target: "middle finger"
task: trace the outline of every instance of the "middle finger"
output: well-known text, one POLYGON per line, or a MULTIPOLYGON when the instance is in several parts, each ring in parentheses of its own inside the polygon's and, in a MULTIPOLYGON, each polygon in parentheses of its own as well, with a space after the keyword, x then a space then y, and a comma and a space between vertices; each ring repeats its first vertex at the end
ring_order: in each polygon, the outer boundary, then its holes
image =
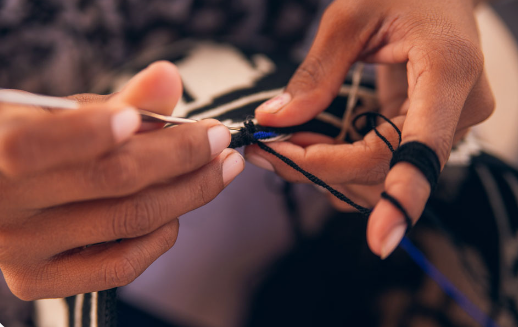
POLYGON ((151 233, 172 220, 186 213, 211 201, 244 167, 244 162, 234 150, 225 150, 219 157, 195 172, 181 176, 167 183, 156 185, 128 197, 90 201, 72 204, 46 210, 30 219, 30 221, 21 228, 10 230, 10 236, 13 241, 29 239, 31 235, 39 235, 31 244, 21 244, 20 247, 27 246, 34 257, 46 258, 65 251, 91 244, 138 237, 151 233), (226 168, 228 162, 232 163, 237 162, 230 170, 226 168), (35 247, 36 243, 43 245, 35 247))
POLYGON ((89 163, 48 172, 22 180, 11 181, 4 178, 4 188, 9 190, 3 200, 10 208, 39 209, 55 206, 66 203, 111 197, 119 197, 135 193, 155 183, 173 178, 198 169, 227 147, 230 142, 230 134, 227 128, 213 120, 209 120, 167 129, 136 135, 120 148, 113 152, 89 163), (31 208, 26 208, 28 202, 31 208))

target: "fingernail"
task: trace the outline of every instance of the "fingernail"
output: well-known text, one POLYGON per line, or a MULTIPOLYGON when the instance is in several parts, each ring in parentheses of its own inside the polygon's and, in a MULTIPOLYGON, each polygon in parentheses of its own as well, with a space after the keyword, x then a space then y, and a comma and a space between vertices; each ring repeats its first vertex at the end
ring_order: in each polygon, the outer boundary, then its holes
POLYGON ((274 171, 274 168, 272 164, 262 157, 257 155, 252 154, 246 156, 246 160, 258 167, 269 171, 274 171))
POLYGON ((401 241, 405 234, 407 228, 406 224, 399 224, 395 226, 391 230, 382 242, 381 259, 386 259, 397 247, 401 241))
POLYGON ((288 93, 284 93, 282 94, 277 96, 267 101, 257 108, 258 111, 261 111, 269 113, 276 113, 279 111, 286 105, 291 101, 291 95, 288 93))
POLYGON ((227 127, 221 125, 217 125, 212 127, 208 130, 208 138, 210 146, 211 154, 213 156, 215 156, 222 152, 230 144, 231 138, 230 132, 227 127))
POLYGON ((135 133, 139 129, 141 122, 141 120, 139 115, 135 108, 129 107, 115 113, 112 117, 111 122, 112 132, 116 141, 117 142, 121 142, 129 137, 135 133))
POLYGON ((243 171, 245 163, 243 158, 238 152, 234 151, 224 160, 222 168, 223 179, 225 186, 229 184, 237 175, 243 171))

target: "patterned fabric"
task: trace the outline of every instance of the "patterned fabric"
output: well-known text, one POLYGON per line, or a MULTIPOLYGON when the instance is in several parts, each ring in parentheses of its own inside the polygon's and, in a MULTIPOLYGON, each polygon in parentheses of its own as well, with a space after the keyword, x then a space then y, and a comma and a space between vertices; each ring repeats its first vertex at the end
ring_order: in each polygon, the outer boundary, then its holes
POLYGON ((145 0, 98 0, 94 1, 74 0, 50 0, 40 1, 18 0, 0 0, 0 87, 23 89, 29 91, 54 95, 67 95, 89 91, 94 84, 107 72, 119 67, 139 53, 186 37, 195 38, 217 39, 266 52, 289 52, 302 43, 320 5, 320 0, 261 0, 145 0))
POLYGON ((64 300, 68 309, 68 317, 67 326, 74 327, 113 327, 117 326, 117 314, 116 289, 112 289, 106 291, 83 294, 69 297, 64 300))

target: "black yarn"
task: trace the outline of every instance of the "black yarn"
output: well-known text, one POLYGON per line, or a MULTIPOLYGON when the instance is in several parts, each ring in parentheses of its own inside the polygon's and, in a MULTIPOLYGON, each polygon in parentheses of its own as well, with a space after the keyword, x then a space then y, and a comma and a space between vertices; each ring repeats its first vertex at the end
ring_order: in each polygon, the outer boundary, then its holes
MULTIPOLYGON (((352 124, 357 131, 356 123, 358 119, 365 116, 371 128, 376 134, 387 146, 393 154, 390 167, 401 161, 405 161, 410 163, 417 167, 425 176, 434 190, 440 171, 440 164, 437 156, 434 151, 424 144, 417 142, 410 142, 400 146, 402 139, 401 132, 395 124, 384 116, 378 113, 369 112, 356 116, 352 124), (391 125, 397 133, 399 137, 398 146, 396 150, 392 145, 376 128, 376 117, 383 119, 391 125)), ((261 131, 278 133, 279 134, 290 134, 296 132, 305 130, 304 125, 284 128, 274 128, 255 125, 251 120, 247 120, 239 132, 233 135, 229 147, 234 148, 253 144, 257 144, 262 150, 273 155, 304 176, 313 183, 322 187, 327 190, 337 198, 353 207, 363 215, 368 217, 372 210, 356 203, 340 192, 330 186, 319 178, 303 169, 290 159, 277 152, 259 140, 255 138, 254 134, 261 131)), ((116 325, 116 289, 98 292, 98 304, 99 327, 111 327, 116 325)), ((384 191, 380 196, 389 201, 403 214, 407 227, 407 232, 413 225, 412 220, 405 209, 398 200, 384 191)))
POLYGON ((401 144, 402 140, 402 135, 399 129, 391 120, 384 116, 378 113, 374 112, 367 112, 359 115, 352 121, 352 125, 358 133, 362 133, 356 124, 359 119, 363 117, 366 117, 371 129, 375 131, 376 135, 385 143, 392 153, 396 152, 395 151, 391 143, 377 130, 376 125, 376 117, 381 118, 390 124, 398 134, 398 148, 401 144))
POLYGON ((256 140, 253 134, 259 131, 255 124, 254 124, 252 120, 248 120, 244 122, 244 127, 240 129, 239 133, 232 134, 231 142, 229 146, 231 148, 237 148, 243 146, 247 146, 256 143, 256 140))
POLYGON ((407 225, 407 233, 412 226, 413 226, 413 222, 411 218, 406 210, 397 199, 385 192, 381 192, 381 197, 387 200, 392 204, 402 213, 403 213, 404 218, 407 225))
POLYGON ((282 161, 295 170, 299 172, 311 182, 324 188, 340 200, 352 206, 365 216, 369 216, 371 212, 371 209, 358 205, 342 193, 330 186, 319 178, 303 169, 290 159, 280 154, 262 142, 256 139, 254 135, 258 130, 255 125, 250 119, 244 123, 244 127, 240 131, 240 132, 234 135, 231 142, 230 147, 235 147, 235 145, 244 143, 248 145, 256 144, 263 150, 275 156, 282 161))
POLYGON ((98 319, 98 327, 112 327, 117 326, 117 295, 116 297, 117 288, 113 288, 105 291, 98 292, 98 313, 97 311, 98 319))
POLYGON ((409 142, 402 145, 393 153, 393 157, 390 163, 391 168, 396 164, 400 162, 409 162, 421 171, 428 181, 433 192, 437 184, 440 172, 440 162, 435 151, 426 145, 420 142, 412 141, 414 142, 409 142))
POLYGON ((256 144, 263 150, 275 156, 292 168, 300 173, 313 183, 322 187, 329 191, 329 192, 342 201, 350 205, 356 209, 365 216, 370 216, 371 210, 355 203, 342 193, 333 188, 323 181, 314 175, 304 170, 290 159, 280 154, 262 142, 256 140, 256 144))
POLYGON ((315 131, 334 138, 340 132, 338 128, 332 131, 328 131, 328 129, 333 129, 333 127, 323 123, 321 121, 314 119, 304 124, 295 126, 283 127, 273 127, 254 124, 250 125, 251 119, 249 119, 244 122, 246 128, 242 128, 240 132, 232 134, 232 138, 229 147, 232 148, 237 148, 250 145, 256 143, 256 139, 252 137, 254 133, 263 132, 274 133, 278 135, 287 135, 299 132, 310 131, 315 131))
MULTIPOLYGON (((359 132, 356 122, 362 117, 366 117, 370 127, 376 134, 387 146, 393 154, 390 167, 401 161, 405 161, 412 164, 422 171, 427 178, 433 190, 437 182, 440 171, 440 166, 438 158, 434 151, 424 144, 417 142, 410 142, 401 146, 402 138, 401 132, 397 126, 386 117, 378 113, 372 112, 368 112, 358 115, 352 122, 353 127, 359 132), (398 134, 398 146, 396 150, 389 141, 376 129, 376 119, 377 117, 382 119, 389 123, 398 134), (416 158, 412 156, 419 156, 416 158)), ((299 172, 311 182, 324 188, 337 198, 353 207, 365 216, 369 216, 372 210, 356 203, 343 194, 326 183, 319 178, 303 169, 290 159, 280 154, 264 143, 254 137, 254 133, 261 131, 272 131, 286 133, 287 129, 261 127, 261 129, 250 120, 244 122, 244 126, 239 133, 233 135, 230 147, 234 148, 245 145, 257 144, 262 150, 273 155, 295 170, 299 172)), ((413 221, 406 210, 397 199, 385 192, 380 196, 392 203, 404 216, 407 226, 407 232, 413 225, 413 221)))

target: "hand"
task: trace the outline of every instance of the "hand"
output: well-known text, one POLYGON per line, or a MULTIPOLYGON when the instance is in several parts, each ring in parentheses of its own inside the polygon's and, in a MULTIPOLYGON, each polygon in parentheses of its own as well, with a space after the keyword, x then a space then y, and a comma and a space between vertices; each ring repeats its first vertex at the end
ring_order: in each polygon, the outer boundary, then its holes
MULTIPOLYGON (((403 142, 418 141, 427 145, 437 153, 442 167, 447 160, 453 143, 465 134, 468 128, 486 119, 494 109, 493 97, 483 71, 483 57, 480 49, 476 24, 473 13, 475 3, 471 0, 421 0, 368 0, 362 1, 336 0, 327 9, 310 52, 290 81, 284 94, 267 102, 256 110, 256 118, 261 125, 282 126, 296 125, 307 121, 326 108, 336 95, 351 65, 357 60, 378 64, 378 90, 382 113, 402 128, 403 142)), ((389 202, 380 199, 379 195, 383 188, 400 202, 416 223, 430 194, 430 186, 420 171, 409 163, 398 163, 389 171, 391 153, 380 139, 370 132, 363 140, 350 144, 333 144, 332 140, 308 135, 299 136, 290 143, 286 142, 272 145, 274 149, 298 163, 305 169, 331 183, 349 187, 353 184, 365 185, 384 184, 373 194, 367 192, 361 201, 365 205, 375 206, 368 223, 367 238, 371 251, 384 258, 394 250, 403 236, 406 226, 402 213, 389 202)), ((256 147, 247 150, 247 157, 263 166, 268 162, 279 174, 293 181, 304 181, 304 178, 256 147)), ((396 146, 395 132, 385 123, 378 128, 396 146)))
POLYGON ((179 226, 177 217, 210 201, 243 169, 244 161, 236 151, 226 149, 230 141, 230 134, 227 128, 212 120, 144 133, 135 134, 140 127, 140 118, 134 107, 170 114, 181 94, 181 82, 177 70, 172 64, 161 62, 152 65, 132 79, 122 92, 113 96, 106 102, 98 102, 99 97, 83 95, 77 97, 87 104, 77 111, 59 111, 51 113, 40 109, 0 105, 0 230, 0 267, 12 292, 23 300, 65 296, 107 289, 128 284, 143 272, 148 266, 175 243, 179 226))

